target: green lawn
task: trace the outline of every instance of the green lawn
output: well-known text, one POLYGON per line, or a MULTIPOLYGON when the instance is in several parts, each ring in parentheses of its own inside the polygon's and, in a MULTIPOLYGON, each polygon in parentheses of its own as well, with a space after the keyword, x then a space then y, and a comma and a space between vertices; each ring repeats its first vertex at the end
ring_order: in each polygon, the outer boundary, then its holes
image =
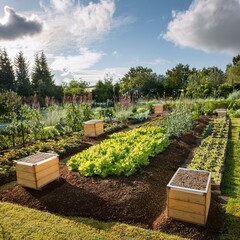
POLYGON ((230 141, 228 145, 227 157, 226 160, 226 167, 221 187, 222 194, 228 196, 229 200, 227 202, 226 209, 225 232, 221 235, 220 239, 227 239, 236 240, 240 238, 240 141, 230 141))
POLYGON ((113 223, 105 223, 91 219, 81 218, 72 218, 59 216, 45 212, 35 210, 4 202, 0 202, 0 239, 22 239, 26 240, 57 239, 77 240, 81 239, 88 240, 95 240, 99 239, 108 240, 128 240, 126 239, 142 240, 146 239, 153 240, 168 240, 173 239, 180 240, 184 238, 165 234, 160 232, 142 229, 143 228, 134 227, 126 224, 111 222, 113 223))

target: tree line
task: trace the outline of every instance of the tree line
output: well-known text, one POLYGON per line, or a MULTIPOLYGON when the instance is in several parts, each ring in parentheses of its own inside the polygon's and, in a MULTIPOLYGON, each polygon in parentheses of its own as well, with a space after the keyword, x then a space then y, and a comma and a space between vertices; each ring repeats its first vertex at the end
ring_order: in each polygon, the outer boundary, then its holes
MULTIPOLYGON (((166 71, 165 75, 158 75, 150 68, 139 66, 130 68, 128 72, 116 83, 113 83, 112 77, 106 77, 102 80, 98 81, 93 92, 93 99, 97 102, 106 102, 107 100, 118 101, 119 96, 130 96, 133 101, 141 97, 149 99, 154 98, 164 98, 169 97, 176 98, 183 94, 188 97, 193 98, 219 97, 226 98, 232 91, 240 89, 240 54, 233 58, 232 63, 226 66, 226 71, 224 72, 220 69, 216 67, 209 67, 198 70, 195 68, 190 68, 189 65, 178 64, 173 68, 166 71)), ((34 65, 30 73, 29 64, 21 50, 11 62, 6 49, 0 49, 0 91, 13 91, 22 97, 26 97, 35 96, 43 106, 46 97, 53 97, 61 103, 65 96, 70 96, 74 99, 87 93, 88 82, 80 80, 72 80, 69 84, 64 83, 59 86, 54 83, 54 77, 48 65, 46 56, 43 51, 36 53, 34 61, 34 65)))
POLYGON ((12 91, 16 92, 19 96, 26 97, 36 95, 41 103, 46 96, 53 97, 61 101, 63 95, 63 91, 62 86, 58 86, 54 84, 53 76, 48 65, 46 56, 43 51, 36 53, 34 61, 34 65, 30 74, 29 63, 24 56, 23 52, 21 50, 16 56, 12 63, 5 48, 0 50, 0 51, 0 91, 12 91))

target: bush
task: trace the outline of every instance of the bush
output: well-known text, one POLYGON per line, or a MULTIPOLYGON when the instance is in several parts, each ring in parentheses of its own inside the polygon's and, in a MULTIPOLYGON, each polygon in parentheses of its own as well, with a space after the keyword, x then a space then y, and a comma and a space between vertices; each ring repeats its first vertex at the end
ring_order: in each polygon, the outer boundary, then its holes
POLYGON ((228 99, 231 100, 235 100, 240 99, 240 91, 233 91, 230 95, 229 93, 228 99))
POLYGON ((163 125, 167 130, 168 133, 171 137, 171 135, 179 137, 181 136, 181 134, 189 130, 193 127, 193 120, 191 111, 183 106, 184 105, 179 104, 167 118, 163 120, 163 125))

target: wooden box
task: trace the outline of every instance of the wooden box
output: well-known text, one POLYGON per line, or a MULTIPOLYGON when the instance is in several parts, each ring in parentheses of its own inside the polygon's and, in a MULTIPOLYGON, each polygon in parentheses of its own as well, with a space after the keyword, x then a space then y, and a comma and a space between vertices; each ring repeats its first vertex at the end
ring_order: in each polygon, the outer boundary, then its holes
POLYGON ((16 160, 16 165, 17 183, 25 187, 27 187, 35 189, 40 189, 44 186, 56 179, 58 179, 60 175, 59 170, 59 159, 57 154, 39 152, 39 153, 23 158, 17 161, 16 160))
POLYGON ((233 140, 239 140, 240 123, 240 118, 230 118, 230 138, 233 140))
POLYGON ((153 105, 154 109, 154 113, 157 114, 162 114, 163 112, 163 104, 155 104, 153 105))
POLYGON ((103 121, 101 120, 96 120, 92 119, 94 120, 90 120, 86 122, 85 121, 83 125, 84 129, 84 135, 90 137, 96 137, 103 133, 104 131, 103 125, 103 121))
POLYGON ((219 117, 226 117, 226 109, 222 108, 223 109, 216 109, 216 112, 219 117))
POLYGON ((192 170, 183 168, 179 168, 172 178, 167 186, 167 210, 168 216, 174 219, 192 223, 203 226, 206 224, 210 205, 211 199, 211 173, 209 172, 198 170, 192 170), (206 186, 200 190, 198 187, 194 187, 201 178, 205 180, 201 183, 206 186), (181 181, 190 181, 188 182, 194 186, 190 188, 188 187, 182 187, 181 181), (176 178, 180 185, 175 183, 176 178))

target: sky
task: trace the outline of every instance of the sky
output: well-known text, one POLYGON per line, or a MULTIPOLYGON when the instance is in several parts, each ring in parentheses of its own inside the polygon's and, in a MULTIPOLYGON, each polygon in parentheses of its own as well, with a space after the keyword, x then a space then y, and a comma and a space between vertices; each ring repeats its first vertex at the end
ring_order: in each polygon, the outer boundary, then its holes
POLYGON ((165 75, 166 71, 173 68, 180 63, 199 69, 215 66, 225 71, 226 65, 232 63, 232 58, 240 53, 240 0, 99 0, 0 0, 0 48, 6 48, 10 58, 13 60, 17 53, 22 50, 32 69, 34 62, 34 57, 41 49, 45 53, 56 84, 66 83, 73 79, 81 79, 92 85, 106 77, 111 77, 116 81, 123 77, 131 67, 141 66, 151 68, 155 73, 165 75))

